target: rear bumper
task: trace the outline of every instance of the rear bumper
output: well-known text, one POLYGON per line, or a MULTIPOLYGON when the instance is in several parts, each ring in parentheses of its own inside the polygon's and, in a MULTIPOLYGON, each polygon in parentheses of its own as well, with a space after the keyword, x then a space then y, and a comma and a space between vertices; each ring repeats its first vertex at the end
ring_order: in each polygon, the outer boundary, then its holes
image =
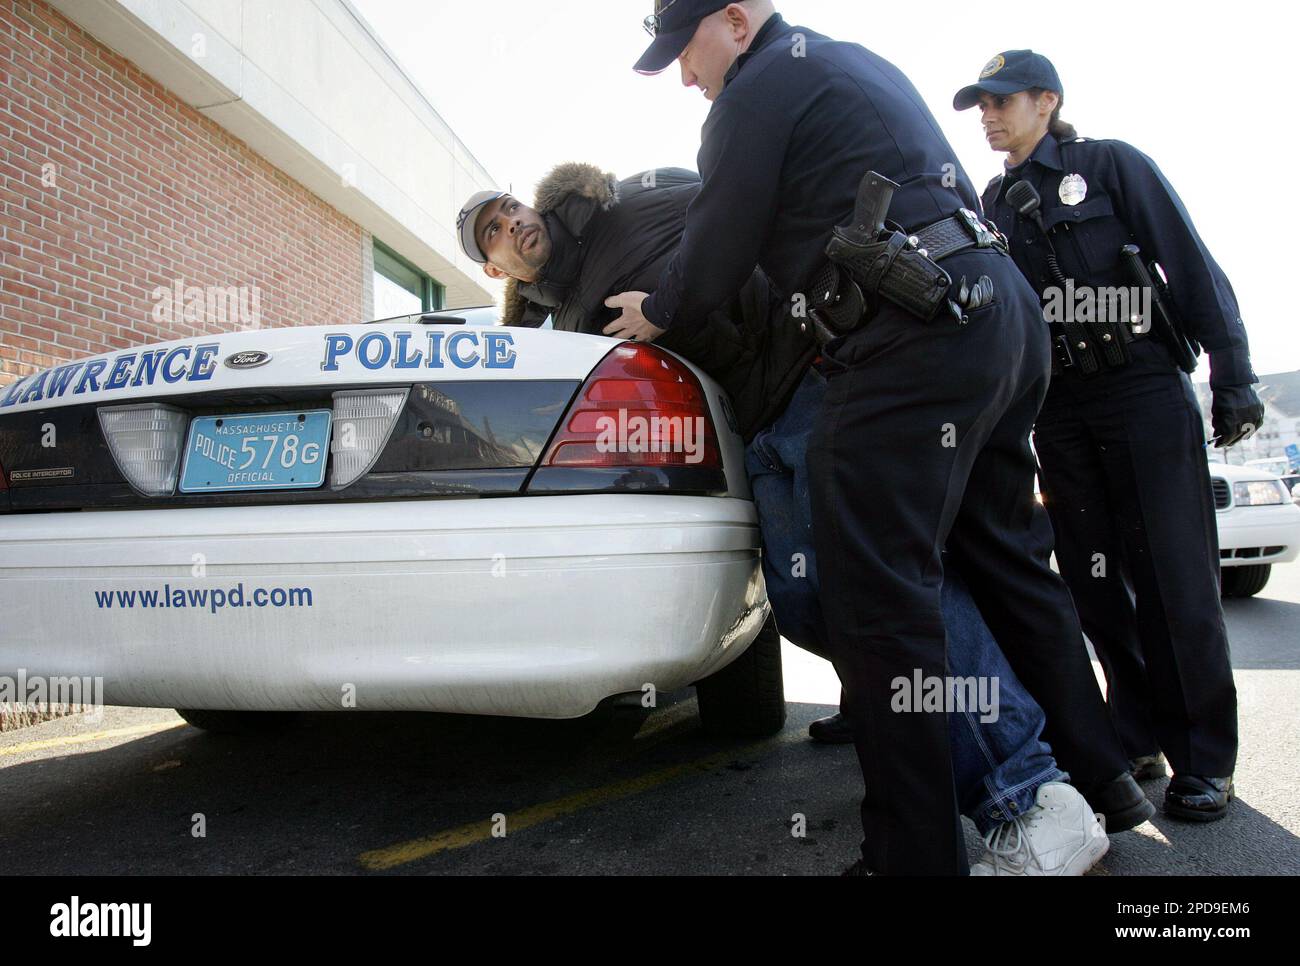
POLYGON ((358 709, 432 711, 570 718, 588 712, 604 697, 653 685, 666 692, 715 672, 744 651, 762 625, 768 609, 759 564, 759 537, 752 502, 738 499, 622 494, 309 506, 249 507, 73 513, 0 518, 0 675, 103 677, 106 704, 261 710, 341 710, 351 694, 358 709))
POLYGON ((1217 513, 1221 567, 1292 562, 1300 555, 1300 508, 1291 503, 1277 506, 1238 507, 1217 513), (1283 548, 1268 555, 1262 551, 1272 548, 1283 548))

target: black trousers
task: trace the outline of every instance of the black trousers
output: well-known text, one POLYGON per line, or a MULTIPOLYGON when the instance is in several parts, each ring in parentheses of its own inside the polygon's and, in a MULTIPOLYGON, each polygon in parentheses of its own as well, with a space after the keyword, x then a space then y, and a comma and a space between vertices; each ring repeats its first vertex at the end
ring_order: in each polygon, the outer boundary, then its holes
POLYGON ((997 297, 961 327, 943 317, 926 324, 886 304, 865 328, 827 346, 822 367, 829 377, 823 417, 810 447, 814 535, 822 582, 821 595, 837 671, 844 686, 865 783, 863 858, 872 869, 885 874, 963 874, 967 867, 949 756, 946 717, 942 712, 894 710, 895 678, 946 676, 946 637, 939 605, 944 544, 1014 670, 1048 715, 1044 736, 1081 790, 1122 774, 1127 763, 1088 660, 1073 602, 1062 580, 1048 567, 1053 537, 1046 515, 1033 496, 1035 461, 1028 441, 1050 377, 1048 335, 1037 297, 1009 258, 984 250, 958 254, 943 263, 953 277, 989 275, 997 297))
POLYGON ((1237 751, 1236 695, 1218 587, 1219 553, 1211 484, 1206 463, 1202 418, 1188 378, 1176 369, 1161 344, 1149 339, 1133 344, 1134 363, 1085 381, 1068 374, 1056 378, 1034 431, 1045 501, 1055 530, 1057 562, 1073 594, 1084 628, 1103 665, 1108 684, 1108 703, 1130 758, 1163 750, 1177 772, 1217 776, 1233 774, 1237 751))

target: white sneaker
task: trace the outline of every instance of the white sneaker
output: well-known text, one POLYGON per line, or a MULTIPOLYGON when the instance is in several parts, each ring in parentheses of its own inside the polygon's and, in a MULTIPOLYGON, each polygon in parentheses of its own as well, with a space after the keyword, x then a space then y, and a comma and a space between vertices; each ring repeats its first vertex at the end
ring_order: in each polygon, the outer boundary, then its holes
POLYGON ((1109 843, 1101 817, 1094 814, 1081 794, 1071 785, 1059 781, 1041 785, 1036 794, 1036 805, 1022 816, 1000 825, 984 836, 987 852, 971 869, 971 876, 1081 876, 1108 852, 1109 843))

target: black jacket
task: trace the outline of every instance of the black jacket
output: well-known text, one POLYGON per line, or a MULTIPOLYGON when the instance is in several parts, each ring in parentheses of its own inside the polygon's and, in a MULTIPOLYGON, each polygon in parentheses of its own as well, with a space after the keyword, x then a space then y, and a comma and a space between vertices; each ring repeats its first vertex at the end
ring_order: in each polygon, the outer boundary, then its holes
POLYGON ((898 183, 887 217, 910 232, 952 215, 961 207, 977 209, 978 197, 938 124, 909 80, 895 66, 856 44, 835 41, 803 27, 791 26, 774 13, 746 52, 738 57, 704 123, 697 164, 704 183, 692 207, 679 251, 662 277, 643 290, 651 293, 641 311, 658 328, 688 327, 736 288, 757 264, 787 297, 805 292, 811 275, 822 264, 833 227, 851 221, 861 178, 872 169, 898 183))
MULTIPOLYGON (((657 169, 620 181, 588 164, 561 164, 537 186, 535 207, 544 217, 552 242, 552 255, 536 283, 507 283, 503 321, 509 325, 539 326, 550 314, 554 328, 597 335, 620 311, 604 307, 605 298, 626 291, 649 291, 679 246, 688 206, 699 190, 699 176, 680 168, 657 169)), ((784 316, 785 299, 756 271, 732 299, 695 325, 669 331, 655 343, 686 358, 712 376, 729 394, 741 434, 747 442, 782 412, 816 353, 815 344, 784 316)))
POLYGON ((1006 200, 1006 191, 1021 178, 1034 186, 1042 200, 1042 217, 1065 275, 1082 287, 1126 287, 1132 284, 1121 264, 1120 249, 1129 242, 1138 245, 1145 260, 1157 260, 1167 272, 1173 306, 1188 334, 1206 348, 1210 358, 1212 387, 1243 386, 1257 382, 1250 360, 1247 335, 1231 285, 1199 235, 1178 195, 1152 160, 1123 141, 1078 139, 1062 143, 1047 134, 1022 166, 990 182, 982 197, 985 212, 1009 237, 1013 258, 1039 294, 1056 284, 1048 268, 1046 253, 1037 225, 1017 213, 1006 200))

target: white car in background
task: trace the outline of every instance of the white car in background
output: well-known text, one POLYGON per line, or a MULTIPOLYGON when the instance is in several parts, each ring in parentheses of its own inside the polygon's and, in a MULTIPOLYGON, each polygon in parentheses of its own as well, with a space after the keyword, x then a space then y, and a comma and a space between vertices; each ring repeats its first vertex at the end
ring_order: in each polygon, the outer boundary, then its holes
POLYGON ((698 369, 658 347, 587 335, 494 326, 494 309, 437 312, 374 323, 228 333, 121 350, 37 373, 0 392, 0 675, 102 677, 107 704, 174 707, 195 726, 240 731, 283 719, 271 712, 357 708, 559 718, 583 716, 614 695, 666 692, 696 683, 703 723, 722 733, 771 734, 785 722, 780 650, 760 571, 760 539, 733 416, 720 388, 698 369))
POLYGON ((1259 466, 1241 466, 1211 461, 1209 465, 1218 527, 1223 597, 1249 597, 1261 591, 1269 579, 1273 565, 1294 561, 1300 553, 1300 509, 1280 476, 1259 466))

